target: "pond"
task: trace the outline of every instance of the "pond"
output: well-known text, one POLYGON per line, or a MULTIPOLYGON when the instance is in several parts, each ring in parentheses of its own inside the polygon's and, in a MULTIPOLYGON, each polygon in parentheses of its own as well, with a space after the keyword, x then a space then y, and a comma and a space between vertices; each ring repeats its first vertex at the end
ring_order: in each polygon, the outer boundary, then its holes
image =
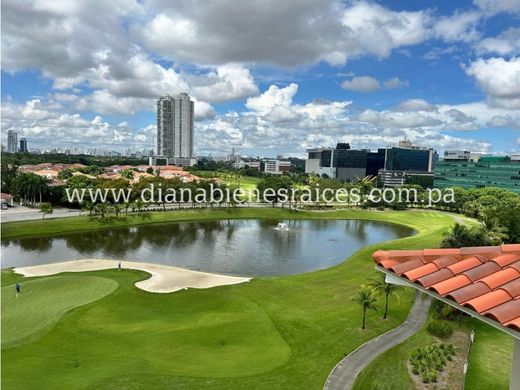
POLYGON ((413 230, 404 226, 371 221, 353 220, 226 220, 145 225, 66 234, 49 237, 2 239, 2 268, 43 264, 74 259, 101 258, 157 263, 216 273, 249 276, 284 275, 301 273, 330 267, 343 261, 356 251, 368 245, 415 234, 413 230))

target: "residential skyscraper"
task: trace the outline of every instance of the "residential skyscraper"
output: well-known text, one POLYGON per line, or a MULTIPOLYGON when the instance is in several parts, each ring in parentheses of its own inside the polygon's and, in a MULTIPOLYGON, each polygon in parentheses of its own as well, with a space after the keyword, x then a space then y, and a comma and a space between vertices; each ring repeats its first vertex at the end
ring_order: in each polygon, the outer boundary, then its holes
POLYGON ((7 152, 12 153, 16 153, 18 150, 18 139, 17 141, 18 136, 17 132, 13 130, 8 130, 8 131, 7 152))
POLYGON ((157 155, 171 159, 193 159, 194 104, 187 93, 180 93, 177 97, 165 96, 160 97, 157 101, 157 155))
POLYGON ((22 153, 27 153, 28 151, 27 143, 27 139, 25 137, 21 137, 20 139, 19 146, 19 152, 22 153))

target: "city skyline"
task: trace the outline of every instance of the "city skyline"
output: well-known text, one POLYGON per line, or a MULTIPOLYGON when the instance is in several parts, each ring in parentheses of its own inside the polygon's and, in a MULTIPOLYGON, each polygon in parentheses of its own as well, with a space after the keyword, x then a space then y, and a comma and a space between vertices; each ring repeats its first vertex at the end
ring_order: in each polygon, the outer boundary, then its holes
POLYGON ((233 147, 245 155, 274 156, 278 154, 304 156, 307 148, 332 147, 338 142, 349 142, 357 148, 375 149, 395 145, 405 136, 417 145, 443 150, 465 149, 482 153, 509 154, 520 151, 520 30, 517 26, 520 13, 518 2, 474 0, 450 5, 431 1, 420 6, 413 2, 304 2, 280 8, 268 2, 237 3, 231 13, 225 3, 217 1, 205 6, 190 3, 181 9, 156 1, 93 4, 81 1, 57 6, 52 2, 30 3, 21 9, 15 2, 3 1, 2 94, 2 144, 7 145, 7 130, 14 130, 28 139, 29 148, 95 148, 101 145, 108 150, 154 149, 156 98, 187 92, 195 103, 195 151, 197 155, 225 155, 233 147), (27 26, 38 26, 38 32, 27 26))

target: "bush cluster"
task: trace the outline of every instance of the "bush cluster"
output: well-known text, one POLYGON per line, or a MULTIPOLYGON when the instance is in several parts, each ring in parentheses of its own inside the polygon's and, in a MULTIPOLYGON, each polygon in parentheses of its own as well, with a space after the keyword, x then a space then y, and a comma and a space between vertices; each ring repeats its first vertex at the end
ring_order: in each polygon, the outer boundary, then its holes
POLYGON ((432 320, 428 322, 427 326, 427 330, 431 335, 442 338, 446 338, 450 337, 453 333, 453 327, 448 322, 439 320, 432 320))
POLYGON ((412 371, 414 375, 421 375, 423 383, 437 382, 439 372, 442 372, 448 361, 452 360, 455 354, 455 350, 452 344, 434 344, 419 348, 418 348, 412 352, 410 359, 410 363, 412 367, 412 371))

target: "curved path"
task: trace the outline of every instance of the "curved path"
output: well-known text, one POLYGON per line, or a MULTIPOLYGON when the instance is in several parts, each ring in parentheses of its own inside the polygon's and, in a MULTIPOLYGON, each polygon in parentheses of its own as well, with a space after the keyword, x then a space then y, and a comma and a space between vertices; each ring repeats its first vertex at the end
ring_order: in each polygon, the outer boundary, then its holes
POLYGON ((329 375, 324 388, 326 390, 348 390, 352 389, 356 378, 363 369, 380 354, 395 346, 414 334, 422 327, 427 318, 431 301, 431 297, 422 297, 421 293, 417 292, 414 304, 407 318, 401 325, 396 328, 367 342, 352 352, 336 365, 329 375))
MULTIPOLYGON (((150 278, 137 282, 136 287, 149 292, 163 293, 167 293, 189 288, 206 288, 218 286, 236 284, 250 281, 251 278, 231 276, 189 270, 177 267, 163 265, 151 263, 146 263, 132 262, 121 260, 122 269, 132 269, 144 271, 151 274, 150 278)), ((33 266, 14 268, 14 272, 21 274, 27 277, 44 276, 67 272, 82 272, 117 268, 119 260, 88 259, 86 260, 77 260, 33 266)))

